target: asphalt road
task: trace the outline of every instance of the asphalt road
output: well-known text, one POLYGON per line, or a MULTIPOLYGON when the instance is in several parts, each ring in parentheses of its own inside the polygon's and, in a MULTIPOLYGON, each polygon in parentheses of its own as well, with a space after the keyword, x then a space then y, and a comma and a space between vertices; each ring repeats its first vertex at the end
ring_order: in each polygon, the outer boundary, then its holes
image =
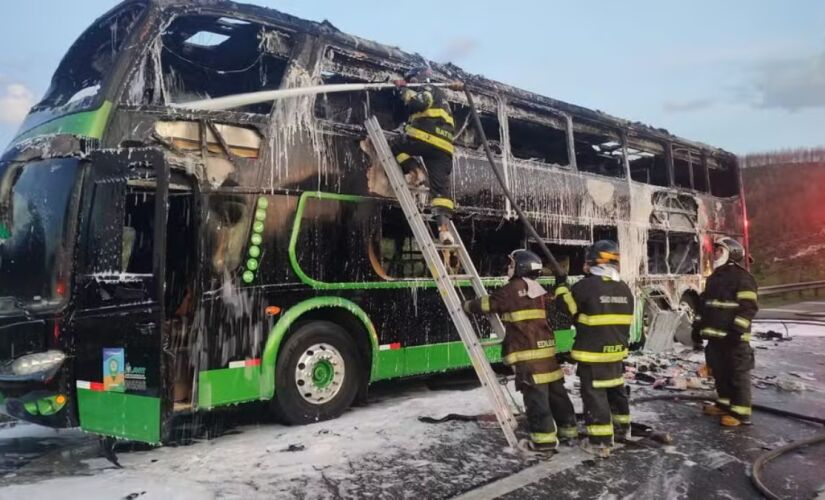
MULTIPOLYGON (((202 431, 188 443, 155 449, 121 443, 117 452, 124 469, 116 469, 98 455, 95 438, 77 431, 54 431, 26 424, 0 430, 0 498, 53 498, 58 491, 68 498, 268 498, 506 498, 511 499, 556 498, 704 498, 759 498, 748 477, 751 461, 767 450, 823 432, 822 426, 757 412, 754 426, 724 430, 715 419, 702 416, 698 403, 659 401, 634 405, 633 419, 674 435, 673 446, 629 446, 618 449, 609 460, 596 460, 575 447, 566 447, 550 459, 526 458, 502 451, 505 441, 498 430, 481 428, 476 422, 453 422, 427 426, 416 421, 418 416, 481 412, 487 405, 468 375, 452 378, 448 385, 415 380, 380 385, 373 391, 370 405, 354 409, 338 420, 299 427, 284 427, 247 410, 231 411, 212 421, 198 422, 202 431)), ((754 341, 757 353, 755 402, 811 415, 825 415, 825 326, 821 336, 795 336, 789 341, 754 341), (794 392, 777 388, 782 379, 797 382, 794 392)), ((825 445, 817 445, 780 458, 766 466, 765 481, 781 496, 791 498, 825 497, 825 445)), ((800 303, 782 309, 816 311, 817 304, 800 303)), ((635 386, 634 393, 674 394, 635 386)))

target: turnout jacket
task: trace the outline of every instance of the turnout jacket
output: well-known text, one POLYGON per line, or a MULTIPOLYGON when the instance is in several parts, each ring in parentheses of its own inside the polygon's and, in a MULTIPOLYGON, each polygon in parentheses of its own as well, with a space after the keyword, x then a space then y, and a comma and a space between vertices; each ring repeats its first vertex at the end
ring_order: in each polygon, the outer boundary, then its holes
POLYGON ((523 381, 535 384, 543 384, 562 380, 564 375, 556 360, 555 338, 547 323, 546 302, 547 294, 534 298, 528 297, 528 286, 523 278, 514 277, 507 284, 490 295, 465 303, 465 311, 479 314, 498 313, 505 326, 506 334, 503 341, 502 356, 504 364, 515 367, 517 376, 523 381))
POLYGON ((400 97, 410 114, 405 127, 405 134, 412 139, 423 142, 451 155, 454 151, 453 144, 455 129, 454 119, 449 104, 443 91, 437 87, 427 85, 414 89, 404 87, 400 89, 400 97))
POLYGON ((628 354, 629 331, 634 315, 634 300, 632 292, 626 283, 601 276, 589 275, 571 286, 564 283, 557 286, 555 290, 556 302, 559 308, 570 314, 577 330, 571 356, 576 362, 589 364, 614 363, 621 362, 628 354))
POLYGON ((729 263, 716 269, 707 280, 693 324, 693 338, 726 339, 733 342, 750 340, 751 323, 758 310, 756 279, 746 270, 736 263, 729 263))

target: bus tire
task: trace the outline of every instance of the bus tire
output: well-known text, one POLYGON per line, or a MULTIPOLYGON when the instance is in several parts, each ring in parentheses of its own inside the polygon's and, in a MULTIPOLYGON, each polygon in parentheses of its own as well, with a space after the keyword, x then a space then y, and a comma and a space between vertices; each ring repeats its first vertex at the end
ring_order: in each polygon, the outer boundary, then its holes
POLYGON ((278 356, 275 375, 275 395, 270 405, 277 417, 287 424, 298 425, 336 418, 349 408, 357 395, 361 380, 361 369, 354 339, 339 325, 326 321, 313 321, 301 325, 285 341, 278 356))

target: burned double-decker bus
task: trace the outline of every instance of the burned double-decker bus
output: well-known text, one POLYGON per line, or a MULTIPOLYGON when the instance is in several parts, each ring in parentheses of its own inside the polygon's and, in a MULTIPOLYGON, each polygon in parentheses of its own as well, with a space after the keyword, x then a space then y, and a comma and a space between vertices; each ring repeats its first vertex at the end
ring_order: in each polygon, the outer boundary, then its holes
MULTIPOLYGON (((328 23, 307 22, 272 10, 220 1, 125 1, 87 29, 63 58, 42 101, 33 108, 0 161, 0 395, 8 415, 53 427, 77 426, 91 432, 157 444, 169 438, 172 416, 253 401, 269 401, 273 411, 290 424, 338 417, 375 381, 468 367, 470 363, 380 167, 366 153, 364 121, 374 115, 391 136, 405 117, 393 89, 299 96, 216 111, 188 109, 186 102, 278 89, 394 80, 423 62, 419 56, 342 33, 328 23)), ((471 88, 484 129, 513 194, 543 238, 573 276, 581 274, 585 247, 598 238, 616 238, 623 253, 622 274, 657 311, 691 307, 712 260, 710 242, 717 233, 745 238, 744 208, 734 155, 654 129, 470 75, 455 66, 431 63, 437 80, 462 80, 471 88)), ((525 233, 484 158, 464 94, 445 90, 457 125, 452 188, 457 204, 455 223, 488 287, 501 284, 510 251, 536 245, 525 233)), ((570 348, 573 331, 560 320, 556 332, 559 349, 570 348)), ((640 305, 633 334, 638 342, 650 317, 640 305)), ((487 348, 491 362, 499 359, 498 347, 487 348)))

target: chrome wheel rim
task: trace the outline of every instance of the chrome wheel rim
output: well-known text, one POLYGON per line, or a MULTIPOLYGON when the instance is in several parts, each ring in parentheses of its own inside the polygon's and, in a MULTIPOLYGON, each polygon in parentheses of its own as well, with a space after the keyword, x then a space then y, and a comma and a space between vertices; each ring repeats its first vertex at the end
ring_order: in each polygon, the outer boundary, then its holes
POLYGON ((297 390, 303 399, 309 403, 317 405, 324 404, 333 399, 341 390, 345 376, 345 369, 343 356, 335 347, 326 343, 317 343, 305 349, 298 360, 295 371, 295 382, 297 390))

